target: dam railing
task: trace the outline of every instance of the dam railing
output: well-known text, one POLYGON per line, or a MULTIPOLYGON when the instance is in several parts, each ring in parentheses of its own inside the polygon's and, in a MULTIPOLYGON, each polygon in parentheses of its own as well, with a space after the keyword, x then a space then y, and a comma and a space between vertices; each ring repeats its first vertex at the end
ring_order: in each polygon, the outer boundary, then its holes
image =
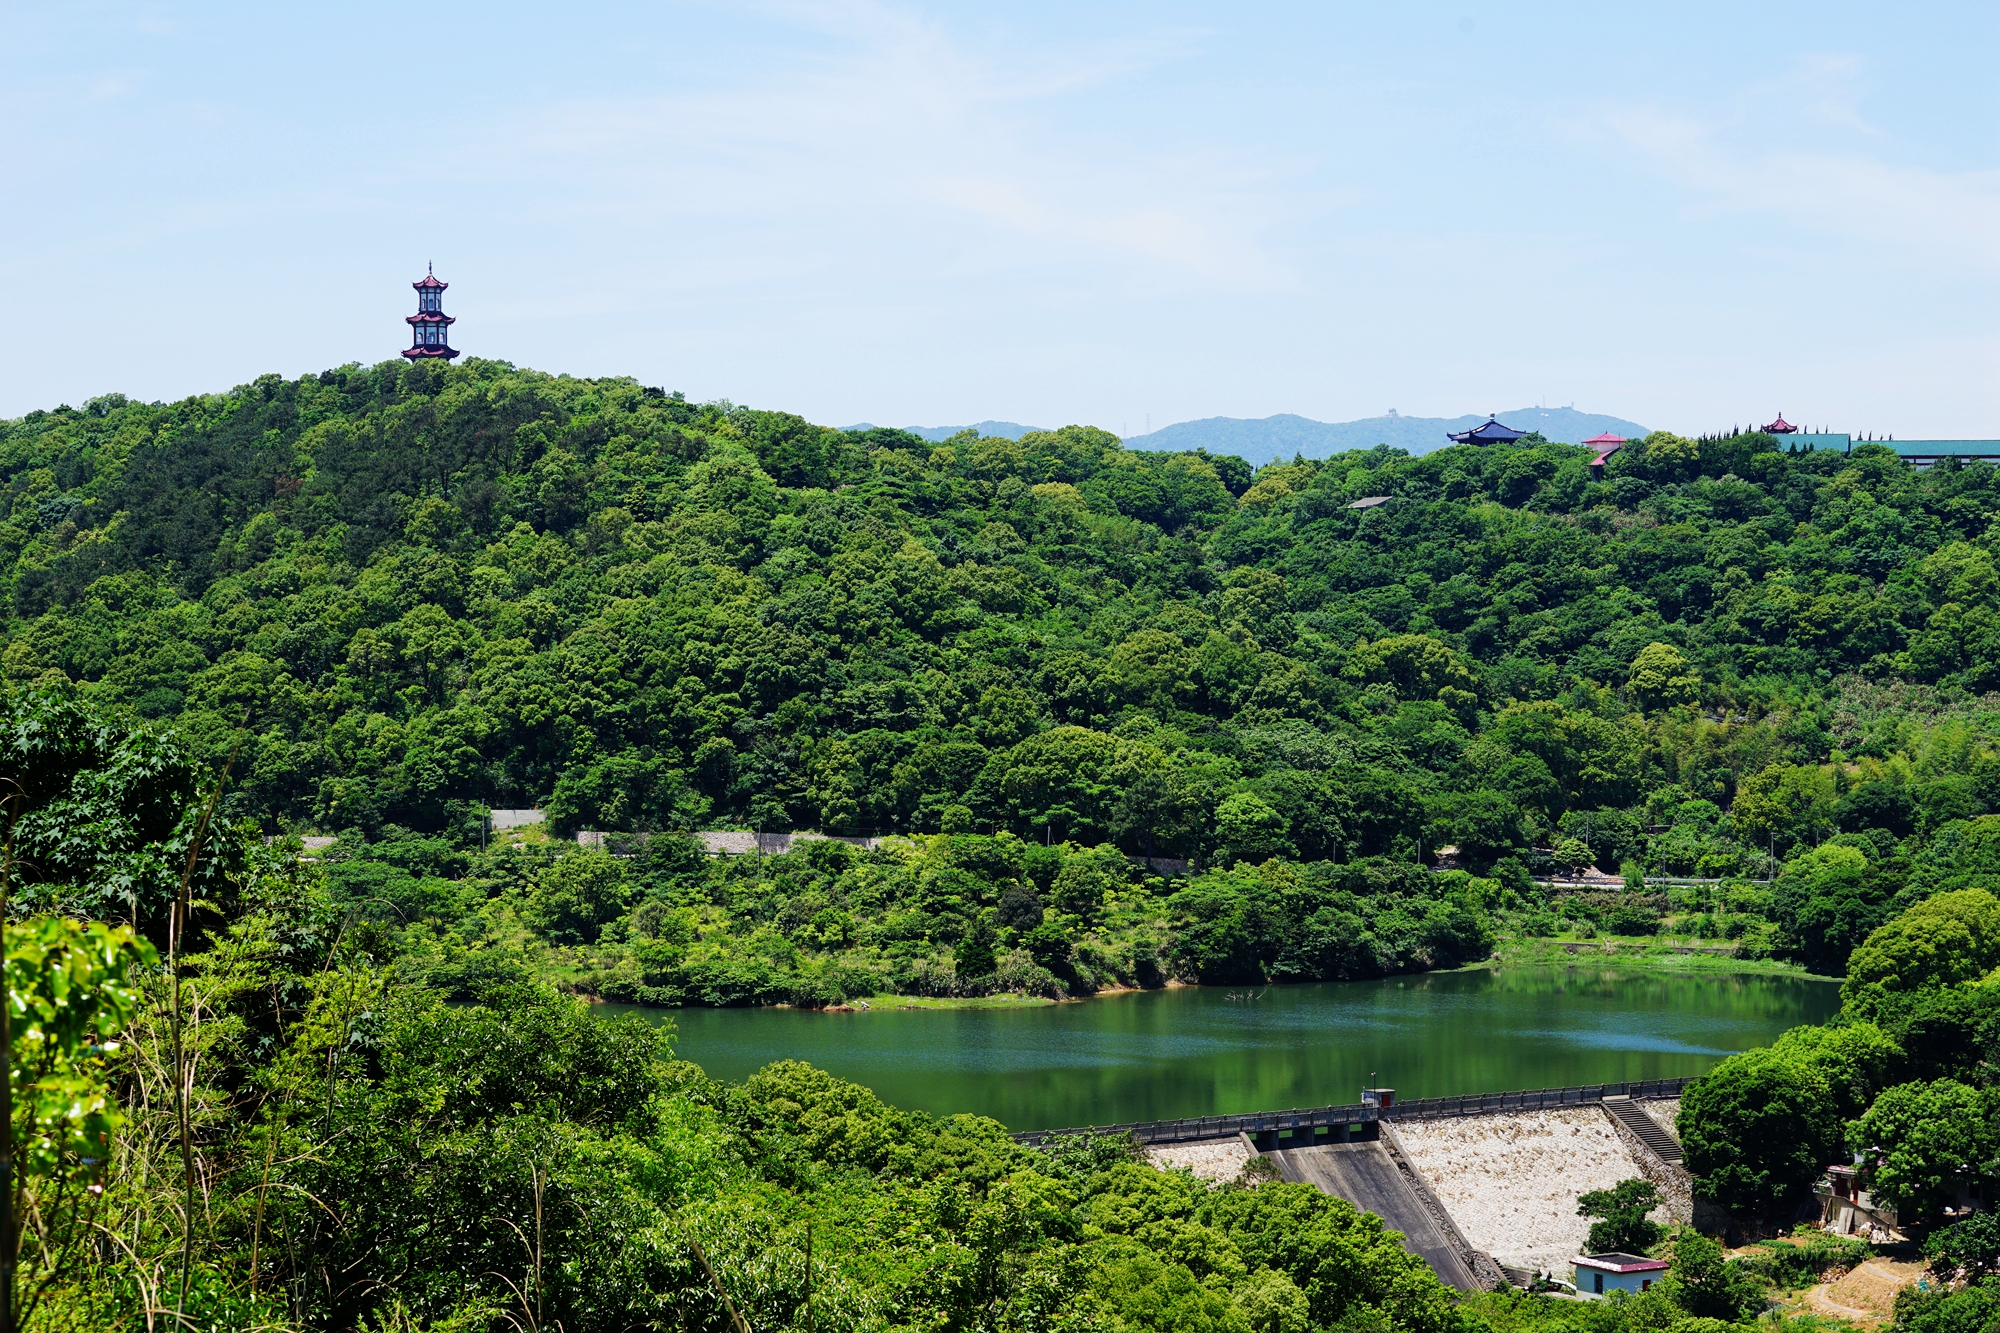
POLYGON ((1508 1112, 1532 1111, 1593 1104, 1613 1095, 1642 1099, 1677 1097, 1695 1078, 1668 1078, 1531 1090, 1413 1099, 1385 1106, 1357 1104, 1022 1132, 1012 1136, 1018 1141, 1032 1144, 1060 1135, 1129 1135, 1147 1144, 1187 1142, 1246 1134, 1255 1139, 1289 1138, 1294 1143, 1373 1136, 1378 1121, 1417 1121, 1508 1112))

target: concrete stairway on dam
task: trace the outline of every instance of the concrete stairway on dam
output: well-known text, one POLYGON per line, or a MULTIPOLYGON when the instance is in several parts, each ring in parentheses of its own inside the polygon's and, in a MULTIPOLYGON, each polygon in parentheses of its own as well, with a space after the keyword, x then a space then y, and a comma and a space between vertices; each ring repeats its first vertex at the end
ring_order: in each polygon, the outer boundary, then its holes
POLYGON ((1403 1234, 1405 1247, 1428 1263, 1445 1284, 1465 1292, 1483 1289, 1382 1141, 1371 1141, 1274 1150, 1266 1154, 1284 1180, 1313 1184, 1323 1192, 1346 1200, 1360 1210, 1378 1215, 1389 1228, 1403 1234))
POLYGON ((1682 1149, 1677 1139, 1648 1114, 1639 1103, 1627 1097, 1607 1096, 1601 1101, 1604 1109, 1632 1132, 1665 1163, 1677 1166, 1683 1165, 1682 1149))

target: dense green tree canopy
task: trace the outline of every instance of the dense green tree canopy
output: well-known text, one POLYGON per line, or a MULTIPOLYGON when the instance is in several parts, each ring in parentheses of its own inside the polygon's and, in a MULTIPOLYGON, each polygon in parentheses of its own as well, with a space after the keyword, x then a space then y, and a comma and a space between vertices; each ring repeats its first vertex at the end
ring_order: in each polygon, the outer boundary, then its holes
MULTIPOLYGON (((758 1327, 1434 1333, 1584 1326, 1568 1309, 1454 1301, 1380 1223, 1306 1186, 1245 1180, 1215 1188, 1140 1164, 1118 1143, 1024 1148, 989 1121, 908 1114, 815 1069, 781 1063, 732 1088, 677 1060, 663 1029, 599 1019, 565 990, 663 1004, 826 1003, 877 992, 1078 994, 1106 985, 1363 977, 1484 957, 1500 925, 1566 919, 1633 935, 1677 922, 1850 976, 1845 1029, 1730 1059, 1685 1098, 1683 1140, 1705 1192, 1749 1212, 1788 1203, 1860 1123, 1933 1195, 1970 1150, 1993 1025, 2000 775, 1981 691, 2000 683, 2000 584, 1985 543, 2000 481, 1986 466, 1914 472, 1885 450, 1793 455, 1767 436, 1648 437, 1593 477, 1584 450, 1548 442, 1273 463, 1132 451, 1088 426, 1005 439, 830 431, 791 415, 477 361, 459 366, 352 366, 163 406, 110 396, 0 424, 5 776, 19 784, 30 905, 155 927, 226 756, 237 753, 211 847, 193 860, 206 927, 176 979, 194 995, 188 1031, 168 1031, 163 995, 134 1011, 121 1092, 132 1117, 104 1203, 123 1249, 84 1245, 98 1295, 131 1327, 170 1307, 212 1327, 725 1327, 719 1285, 758 1327), (1529 878, 1563 857, 1722 881, 1677 898, 1551 899, 1529 878), (879 849, 815 840, 777 857, 708 858, 687 833, 713 827, 910 835, 879 849), (556 841, 482 842, 486 806, 544 806, 556 841), (183 1132, 159 1052, 183 1040, 200 1053, 183 1132), (1933 1143, 1898 1097, 1967 1133, 1933 1143), (283 835, 338 834, 313 864, 283 835), (582 829, 615 835, 604 849, 561 841, 582 829), (185 1298, 162 1282, 194 1254, 185 1298), (1460 870, 1422 865, 1451 844, 1460 870)), ((1756 1306, 1740 1266, 1683 1234, 1666 1290, 1589 1317, 1592 1333, 1741 1319, 1756 1306)))
MULTIPOLYGON (((632 997, 808 998, 941 983, 969 937, 1005 984, 1046 990, 1182 976, 1349 977, 1473 956, 1506 911, 1613 933, 1709 934, 1831 974, 1902 908, 1940 891, 2000 888, 2000 764, 1982 691, 2000 682, 2000 584, 1986 543, 2000 479, 1987 465, 1914 471, 1884 449, 1792 454, 1771 436, 1648 437, 1592 475, 1586 450, 1539 439, 1411 456, 1384 448, 1252 468, 1235 458, 1137 452, 1092 427, 930 444, 897 430, 833 431, 787 414, 482 362, 351 367, 160 405, 108 396, 0 424, 0 670, 39 703, 167 724, 190 743, 171 757, 154 730, 124 728, 106 780, 62 797, 70 824, 123 811, 143 834, 95 879, 48 848, 45 897, 111 917, 115 898, 154 914, 186 838, 134 805, 186 790, 240 746, 223 815, 264 831, 342 834, 335 887, 377 943, 465 986, 520 974, 514 928, 571 951, 571 984, 632 997), (1033 872, 965 844, 913 874, 823 874, 788 908, 794 876, 634 867, 624 878, 476 854, 483 808, 541 804, 557 834, 739 828, 1013 839, 1068 850, 1033 872), (1590 865, 1729 882, 1646 903, 1534 902, 1529 876, 1590 865), (1500 893, 1403 882, 1393 870, 1445 849, 1500 893), (1189 887, 1099 863, 1118 854, 1182 859, 1237 878, 1189 887), (1043 936, 989 918, 1022 885, 1056 915, 1043 936), (1056 889, 1063 858, 1099 858, 1074 904, 1056 889), (682 944, 655 935, 663 910, 685 914, 682 944)), ((1864 984, 1891 994, 1924 946, 1883 941, 1864 984)))
MULTIPOLYGON (((1747 787, 1739 831, 1751 849, 1824 835, 1842 795, 1819 771, 1835 741, 1864 752, 1870 736, 1834 736, 1817 692, 1842 669, 1981 688, 2000 679, 2000 649, 1979 636, 2000 592, 1984 542, 1995 474, 1984 466, 1916 475, 1885 451, 1789 455, 1768 437, 1652 438, 1591 479, 1584 450, 1537 441, 1408 457, 1385 449, 1250 470, 1234 459, 1139 453, 1088 427, 930 445, 897 431, 832 432, 783 413, 689 402, 627 381, 574 381, 477 360, 462 366, 353 366, 161 406, 108 397, 0 424, 6 631, 0 666, 12 680, 58 680, 149 717, 173 718, 217 753, 249 718, 241 790, 260 818, 309 828, 443 827, 460 803, 549 804, 564 828, 668 828, 730 821, 846 830, 935 829, 953 805, 990 824, 1181 856, 1244 847, 1377 853, 1427 832, 1523 846, 1565 811, 1627 807, 1664 780, 1725 808, 1747 787), (1279 774, 1336 775, 1355 808, 1313 828, 1279 774), (1697 705, 1727 720, 1661 727, 1648 720, 1697 705), (1366 511, 1344 507, 1362 493, 1396 497, 1366 511)), ((1922 782, 1894 781, 1839 808, 1895 832, 1922 782)), ((1938 822, 1985 809, 1978 782, 1930 793, 1938 822)))

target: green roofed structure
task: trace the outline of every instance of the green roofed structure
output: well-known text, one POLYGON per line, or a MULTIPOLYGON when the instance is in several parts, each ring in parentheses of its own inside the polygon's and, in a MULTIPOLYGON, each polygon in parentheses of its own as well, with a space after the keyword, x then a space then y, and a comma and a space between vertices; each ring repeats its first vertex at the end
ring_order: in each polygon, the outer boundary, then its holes
POLYGON ((1858 440, 1848 434, 1799 432, 1780 437, 1780 447, 1788 454, 1829 450, 1850 453, 1858 445, 1875 445, 1891 450, 1915 467, 1927 467, 1949 458, 1964 461, 1983 460, 2000 462, 2000 439, 1963 440, 1858 440))

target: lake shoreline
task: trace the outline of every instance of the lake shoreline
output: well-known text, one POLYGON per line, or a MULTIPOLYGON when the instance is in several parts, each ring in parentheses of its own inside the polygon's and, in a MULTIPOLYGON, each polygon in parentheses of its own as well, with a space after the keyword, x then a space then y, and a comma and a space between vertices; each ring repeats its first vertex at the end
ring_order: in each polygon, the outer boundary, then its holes
POLYGON ((676 1052, 723 1081, 741 1081, 776 1061, 799 1060, 868 1087, 892 1105, 939 1114, 985 1114, 1016 1130, 1140 1121, 1354 1102, 1362 1087, 1395 1087, 1403 1097, 1448 1096, 1511 1088, 1558 1087, 1700 1075, 1731 1053, 1767 1044, 1798 1024, 1821 1021, 1838 1008, 1838 984, 1793 973, 1735 974, 1639 967, 1603 958, 1565 959, 1559 966, 1484 966, 1348 982, 1320 982, 1266 987, 1186 986, 1108 993, 1100 1004, 1007 1001, 903 1006, 884 996, 838 1020, 802 1009, 646 1009, 614 1003, 596 1010, 673 1028, 676 1052))
POLYGON ((1690 975, 1748 975, 1794 977, 1799 979, 1838 982, 1844 978, 1811 973, 1799 965, 1772 959, 1746 959, 1725 948, 1630 938, 1579 940, 1544 938, 1503 938, 1492 957, 1459 970, 1487 968, 1613 965, 1630 970, 1690 975))
MULTIPOLYGON (((1811 973, 1797 965, 1769 959, 1742 959, 1731 951, 1632 938, 1580 940, 1531 938, 1502 940, 1492 956, 1457 967, 1398 973, 1355 980, 1364 983, 1474 972, 1563 968, 1702 977, 1737 975, 1838 982, 1844 978, 1811 973)), ((1267 991, 1326 984, 1309 981, 1210 985, 1173 979, 1158 987, 1106 987, 1087 995, 1053 998, 1008 992, 978 996, 931 997, 881 993, 834 1005, 800 1006, 785 1004, 726 1006, 687 1005, 673 1006, 632 1004, 577 992, 587 1003, 668 1013, 722 1009, 837 1014, 907 1011, 971 1011, 1039 1009, 1082 1004, 1095 1000, 1183 989, 1225 993, 1225 998, 1253 1000, 1267 991)))

